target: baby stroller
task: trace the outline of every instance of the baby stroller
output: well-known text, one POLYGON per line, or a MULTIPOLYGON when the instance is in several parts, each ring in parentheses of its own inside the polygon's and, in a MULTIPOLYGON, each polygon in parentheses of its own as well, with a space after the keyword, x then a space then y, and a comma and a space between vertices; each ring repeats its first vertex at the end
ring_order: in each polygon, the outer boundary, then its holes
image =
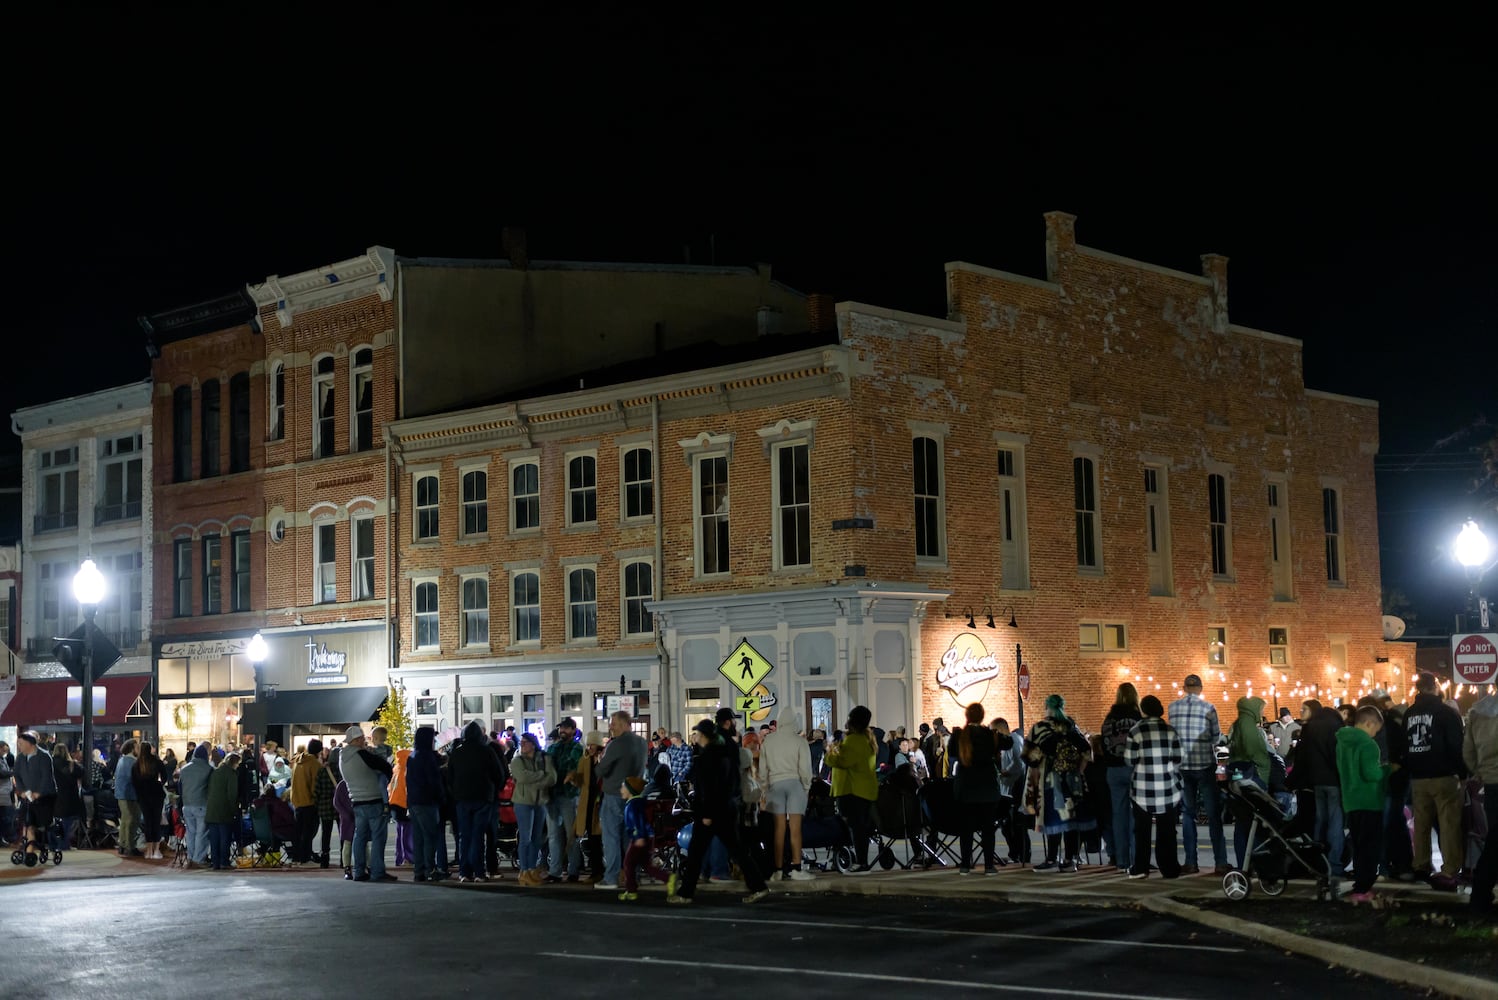
POLYGON ((93 804, 92 816, 86 828, 82 833, 79 846, 85 846, 91 849, 105 849, 117 846, 121 813, 117 800, 111 788, 101 787, 92 791, 91 797, 93 804))
POLYGON ((804 868, 825 871, 834 868, 842 873, 854 868, 855 860, 850 832, 845 822, 837 815, 830 792, 830 785, 825 781, 818 779, 813 781, 809 789, 807 809, 802 822, 802 863, 804 868), (825 858, 819 856, 817 851, 826 851, 825 858))
POLYGON ((500 856, 507 859, 513 869, 519 869, 518 846, 518 820, 513 806, 514 778, 509 778, 502 789, 498 802, 498 830, 494 838, 494 849, 489 860, 491 869, 497 871, 500 856))
POLYGON ((1326 855, 1326 849, 1306 832, 1304 821, 1291 820, 1269 792, 1250 780, 1234 776, 1227 784, 1229 804, 1235 823, 1248 826, 1244 870, 1231 870, 1223 879, 1223 892, 1230 901, 1246 899, 1251 890, 1251 879, 1256 879, 1260 888, 1269 896, 1278 896, 1283 892, 1290 877, 1309 877, 1316 880, 1317 898, 1323 901, 1331 898, 1332 869, 1326 855))

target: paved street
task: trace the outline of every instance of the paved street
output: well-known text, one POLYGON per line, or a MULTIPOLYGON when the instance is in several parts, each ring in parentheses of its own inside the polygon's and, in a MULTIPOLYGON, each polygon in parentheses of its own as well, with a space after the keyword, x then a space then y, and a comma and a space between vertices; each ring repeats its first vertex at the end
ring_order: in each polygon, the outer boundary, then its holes
POLYGON ((728 996, 794 989, 820 996, 864 996, 871 992, 1053 995, 1163 998, 1244 995, 1301 996, 1355 988, 1363 998, 1414 994, 1194 926, 1132 911, 780 894, 749 908, 733 893, 703 892, 691 908, 667 907, 658 888, 632 906, 590 889, 553 894, 489 886, 356 885, 318 874, 217 874, 205 872, 82 880, 36 880, 0 886, 9 935, 5 996, 198 998, 228 989, 267 998, 376 995, 388 997, 565 989, 571 997, 713 992, 728 996))

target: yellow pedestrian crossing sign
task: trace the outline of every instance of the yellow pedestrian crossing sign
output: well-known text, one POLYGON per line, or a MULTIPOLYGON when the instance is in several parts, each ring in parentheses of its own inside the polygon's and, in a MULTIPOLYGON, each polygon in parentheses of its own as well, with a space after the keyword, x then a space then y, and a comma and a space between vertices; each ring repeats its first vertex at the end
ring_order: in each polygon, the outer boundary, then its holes
POLYGON ((745 639, 740 642, 719 667, 719 672, 744 696, 749 696, 754 690, 774 669, 773 665, 767 660, 745 639))
POLYGON ((759 695, 749 695, 736 697, 734 700, 735 713, 739 714, 751 714, 759 710, 759 695))

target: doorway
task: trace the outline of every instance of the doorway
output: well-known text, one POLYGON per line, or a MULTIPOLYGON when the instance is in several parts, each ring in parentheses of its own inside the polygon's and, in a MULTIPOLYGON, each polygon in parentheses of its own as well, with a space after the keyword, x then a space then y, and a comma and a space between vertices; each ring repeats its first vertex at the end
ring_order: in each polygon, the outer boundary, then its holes
POLYGON ((815 729, 822 729, 830 739, 831 735, 838 726, 838 716, 836 710, 836 690, 809 690, 804 693, 805 727, 808 733, 815 729))

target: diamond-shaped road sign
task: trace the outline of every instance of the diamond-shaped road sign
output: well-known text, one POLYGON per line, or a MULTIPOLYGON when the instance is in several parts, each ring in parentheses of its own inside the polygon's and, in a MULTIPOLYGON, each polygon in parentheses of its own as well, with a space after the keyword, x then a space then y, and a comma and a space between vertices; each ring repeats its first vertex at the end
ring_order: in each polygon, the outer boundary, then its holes
POLYGON ((740 642, 719 667, 719 672, 743 695, 747 697, 773 670, 774 666, 767 660, 745 639, 740 642))

